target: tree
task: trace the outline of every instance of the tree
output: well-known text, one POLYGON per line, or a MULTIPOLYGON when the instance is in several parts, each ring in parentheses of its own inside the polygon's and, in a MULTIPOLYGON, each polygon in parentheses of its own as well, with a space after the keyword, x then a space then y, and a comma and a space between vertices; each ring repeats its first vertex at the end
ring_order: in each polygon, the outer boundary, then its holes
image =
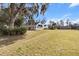
POLYGON ((68 18, 66 22, 66 23, 68 27, 70 22, 68 18))
POLYGON ((62 20, 60 20, 60 26, 64 26, 64 21, 62 20))
POLYGON ((68 28, 71 29, 72 24, 70 20, 68 18, 66 22, 68 28))
POLYGON ((48 7, 48 4, 44 3, 43 3, 41 8, 41 12, 40 13, 44 15, 44 14, 48 7))
POLYGON ((35 25, 35 21, 32 16, 30 16, 28 21, 28 25, 35 25))
POLYGON ((31 5, 31 7, 28 7, 28 4, 25 4, 25 3, 10 3, 8 8, 6 9, 6 11, 3 10, 6 14, 9 15, 9 28, 12 29, 14 28, 14 23, 15 23, 15 21, 19 18, 19 16, 22 16, 23 17, 24 16, 30 17, 31 16, 33 17, 34 15, 37 15, 38 16, 39 15, 39 9, 41 9, 40 13, 43 15, 44 15, 45 11, 46 11, 47 7, 48 4, 45 4, 43 3, 43 4, 41 4, 41 6, 38 3, 30 3, 29 5, 31 5), (39 8, 40 6, 41 8, 39 8), (26 5, 27 5, 27 8, 26 5), (6 12, 7 11, 7 12, 6 12))
POLYGON ((40 22, 39 18, 38 20, 35 21, 35 24, 41 23, 40 22))
POLYGON ((44 24, 46 23, 45 17, 42 21, 41 19, 41 23, 44 24))
POLYGON ((56 24, 56 28, 59 29, 60 29, 60 24, 57 20, 56 24))
POLYGON ((49 28, 50 29, 56 29, 56 23, 54 21, 50 21, 49 28))

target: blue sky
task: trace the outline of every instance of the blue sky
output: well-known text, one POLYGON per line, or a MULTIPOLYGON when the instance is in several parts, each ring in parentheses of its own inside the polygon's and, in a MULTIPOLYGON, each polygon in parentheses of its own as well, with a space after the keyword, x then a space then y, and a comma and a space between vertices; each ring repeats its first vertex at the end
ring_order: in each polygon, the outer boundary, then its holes
MULTIPOLYGON (((40 16, 36 19, 42 20, 40 19, 46 18, 46 20, 56 20, 56 22, 59 18, 60 19, 64 20, 64 18, 70 18, 70 20, 77 21, 79 21, 79 3, 49 3, 49 5, 46 11, 44 16, 42 15, 38 15, 40 16)), ((7 4, 5 4, 5 7, 7 7, 7 4)))
POLYGON ((77 3, 52 3, 50 4, 49 5, 49 6, 44 16, 40 15, 38 18, 38 19, 42 19, 42 16, 44 19, 44 17, 48 20, 56 20, 60 19, 64 20, 64 18, 70 18, 70 20, 75 20, 73 21, 77 20, 78 22, 79 18, 79 4, 77 3))

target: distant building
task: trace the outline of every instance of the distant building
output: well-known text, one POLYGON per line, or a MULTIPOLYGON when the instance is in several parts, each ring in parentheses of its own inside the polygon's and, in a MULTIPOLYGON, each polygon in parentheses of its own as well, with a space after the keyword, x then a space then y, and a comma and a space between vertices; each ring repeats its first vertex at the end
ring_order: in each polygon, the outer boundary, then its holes
POLYGON ((39 30, 48 29, 48 25, 46 24, 38 23, 36 26, 36 30, 39 30))

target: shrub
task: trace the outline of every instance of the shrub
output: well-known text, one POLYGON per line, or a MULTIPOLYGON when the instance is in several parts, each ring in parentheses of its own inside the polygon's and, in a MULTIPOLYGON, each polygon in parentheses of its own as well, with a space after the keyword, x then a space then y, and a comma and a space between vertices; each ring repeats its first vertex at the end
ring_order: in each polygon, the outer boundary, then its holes
POLYGON ((20 27, 23 23, 23 16, 20 15, 18 19, 15 21, 14 25, 18 27, 20 27))
POLYGON ((21 35, 25 34, 27 30, 26 27, 15 27, 14 29, 4 28, 1 29, 2 34, 5 35, 21 35))
POLYGON ((55 26, 50 26, 49 24, 48 28, 53 30, 56 29, 55 26))

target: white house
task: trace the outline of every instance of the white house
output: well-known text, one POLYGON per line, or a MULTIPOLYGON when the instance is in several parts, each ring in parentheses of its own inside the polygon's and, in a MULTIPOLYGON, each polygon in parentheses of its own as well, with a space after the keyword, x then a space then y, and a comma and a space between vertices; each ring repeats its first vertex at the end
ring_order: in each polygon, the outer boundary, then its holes
POLYGON ((39 30, 48 29, 48 25, 46 24, 38 23, 36 26, 36 30, 39 30))

